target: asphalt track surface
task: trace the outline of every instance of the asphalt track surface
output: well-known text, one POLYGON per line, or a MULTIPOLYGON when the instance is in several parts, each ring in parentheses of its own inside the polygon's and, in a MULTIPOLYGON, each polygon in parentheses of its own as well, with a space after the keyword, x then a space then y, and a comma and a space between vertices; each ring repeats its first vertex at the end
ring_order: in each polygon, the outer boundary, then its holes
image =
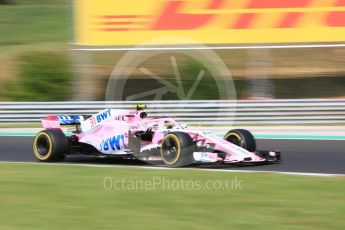
MULTIPOLYGON (((311 173, 345 174, 345 141, 333 140, 303 140, 261 139, 257 141, 258 149, 267 150, 281 150, 283 159, 281 163, 277 164, 271 164, 256 166, 218 165, 197 165, 193 167, 218 169, 270 171, 296 172, 311 173)), ((33 137, 0 137, 0 161, 23 162, 37 162, 32 153, 32 145, 33 137)), ((102 158, 79 156, 74 156, 65 158, 64 163, 97 164, 130 165, 151 166, 143 162, 131 160, 102 158)))

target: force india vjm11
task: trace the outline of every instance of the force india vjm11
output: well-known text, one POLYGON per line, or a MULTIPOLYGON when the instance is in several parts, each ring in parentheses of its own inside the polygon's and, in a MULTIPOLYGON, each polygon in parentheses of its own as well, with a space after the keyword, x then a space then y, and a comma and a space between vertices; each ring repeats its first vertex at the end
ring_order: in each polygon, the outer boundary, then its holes
POLYGON ((263 163, 280 161, 280 151, 257 151, 255 139, 249 131, 242 129, 235 129, 230 131, 222 138, 213 133, 194 129, 178 123, 173 118, 165 118, 153 119, 147 118, 146 106, 138 104, 136 109, 130 110, 106 109, 94 115, 66 116, 47 116, 42 122, 44 129, 36 135, 33 144, 33 151, 36 158, 41 161, 62 161, 66 155, 77 154, 111 156, 126 156, 145 161, 155 162, 172 167, 179 167, 189 165, 193 163, 263 163), (67 135, 61 130, 63 125, 73 125, 73 131, 67 135))

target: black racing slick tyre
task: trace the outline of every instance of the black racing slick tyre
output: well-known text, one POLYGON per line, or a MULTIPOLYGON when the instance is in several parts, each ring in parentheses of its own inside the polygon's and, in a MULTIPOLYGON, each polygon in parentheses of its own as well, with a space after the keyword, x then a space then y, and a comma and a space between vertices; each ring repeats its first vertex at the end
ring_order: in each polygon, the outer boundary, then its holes
POLYGON ((256 142, 254 137, 251 133, 250 131, 243 129, 232 129, 234 130, 230 130, 224 137, 224 139, 249 151, 250 152, 255 152, 256 150, 256 142))
POLYGON ((37 134, 34 140, 33 145, 33 151, 34 155, 39 161, 48 162, 55 162, 63 160, 65 156, 65 154, 69 152, 69 147, 68 140, 64 133, 59 129, 48 129, 42 131, 37 134))
POLYGON ((187 133, 179 132, 171 132, 166 135, 163 139, 161 145, 161 156, 163 161, 166 166, 173 167, 181 167, 189 165, 194 162, 193 152, 197 151, 196 150, 196 146, 191 137, 187 133))

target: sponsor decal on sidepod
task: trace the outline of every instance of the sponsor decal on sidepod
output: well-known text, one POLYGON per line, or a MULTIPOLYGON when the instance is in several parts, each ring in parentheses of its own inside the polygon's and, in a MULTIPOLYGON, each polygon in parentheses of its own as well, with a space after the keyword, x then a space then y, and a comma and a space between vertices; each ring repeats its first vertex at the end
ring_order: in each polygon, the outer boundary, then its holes
POLYGON ((103 152, 108 152, 120 150, 126 148, 125 141, 125 136, 124 134, 120 134, 109 138, 102 140, 100 144, 100 151, 103 152))

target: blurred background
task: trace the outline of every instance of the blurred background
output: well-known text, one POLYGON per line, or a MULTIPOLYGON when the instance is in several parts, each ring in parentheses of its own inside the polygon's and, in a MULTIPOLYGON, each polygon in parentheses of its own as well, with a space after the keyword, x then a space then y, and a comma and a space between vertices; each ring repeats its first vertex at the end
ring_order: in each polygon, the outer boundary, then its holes
MULTIPOLYGON (((151 229, 226 229, 344 229, 345 121, 345 0, 93 0, 0 0, 0 229, 151 229), (34 137, 42 128, 41 119, 49 114, 67 115, 94 114, 105 108, 134 108, 137 103, 133 99, 146 101, 150 117, 170 117, 199 129, 210 130, 221 136, 237 126, 251 131, 257 141, 258 150, 282 150, 283 163, 257 166, 217 165, 195 166, 201 169, 162 170, 152 169, 142 162, 87 156, 67 156, 62 164, 38 164, 31 150, 34 137), (105 178, 115 183, 122 181, 154 184, 157 177, 173 184, 177 181, 208 183, 213 182, 243 181, 243 190, 196 189, 135 189, 105 188, 105 178), (199 56, 196 50, 150 50, 150 46, 127 57, 129 50, 147 40, 162 36, 180 36, 217 49, 203 50, 199 56), (141 97, 130 97, 137 94, 156 91, 160 94, 141 97), (108 98, 107 83, 111 89, 115 96, 108 98), (168 101, 168 99, 193 99, 186 101, 168 101), (272 47, 291 44, 290 48, 272 47), (241 173, 234 170, 245 170, 253 173, 241 173), (181 79, 175 78, 177 68, 181 79), (218 89, 223 86, 228 95, 218 89), (104 103, 108 99, 117 101, 104 103)), ((194 47, 189 41, 175 38, 151 42, 151 46, 194 47)))
MULTIPOLYGON (((74 43, 74 14, 72 2, 67 0, 0 0, 0 77, 1 81, 0 90, 0 101, 53 101, 76 100, 104 100, 106 86, 115 65, 127 51, 76 51, 74 43)), ((236 87, 237 99, 273 98, 277 99, 320 98, 337 98, 345 96, 345 47, 330 48, 248 49, 222 50, 215 50, 216 54, 222 59, 230 71, 236 87)), ((174 78, 168 51, 166 54, 153 56, 147 62, 151 71, 169 80, 174 78)), ((182 57, 177 58, 184 86, 189 87, 195 79, 198 72, 204 63, 200 63, 182 57)), ((138 88, 148 90, 156 87, 154 81, 139 71, 133 71, 128 81, 131 89, 138 88)), ((218 99, 212 79, 206 78, 197 89, 192 99, 218 99)), ((163 99, 176 99, 173 94, 163 99)))

